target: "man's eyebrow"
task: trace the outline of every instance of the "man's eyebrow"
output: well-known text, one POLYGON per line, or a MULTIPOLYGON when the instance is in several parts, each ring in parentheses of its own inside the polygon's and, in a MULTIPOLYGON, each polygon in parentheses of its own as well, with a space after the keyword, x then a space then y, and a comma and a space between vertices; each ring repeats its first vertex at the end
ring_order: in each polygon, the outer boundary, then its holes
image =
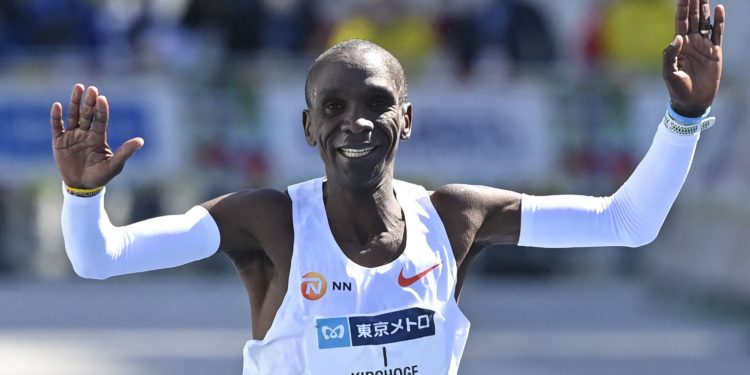
POLYGON ((329 98, 332 97, 340 96, 340 90, 341 89, 333 87, 335 88, 326 88, 318 91, 317 89, 314 93, 314 96, 318 99, 324 100, 329 98))
MULTIPOLYGON (((398 98, 398 92, 394 92, 389 86, 378 84, 368 84, 364 92, 368 95, 379 95, 389 97, 398 98)), ((316 90, 312 92, 312 97, 316 100, 324 101, 331 98, 340 97, 341 95, 341 89, 337 87, 329 87, 320 90, 316 90)))
POLYGON ((370 84, 368 85, 367 86, 367 91, 374 91, 391 92, 391 89, 388 87, 383 85, 375 84, 370 84))
POLYGON ((378 84, 367 84, 366 90, 368 94, 376 94, 391 97, 397 98, 399 95, 397 91, 392 90, 389 86, 378 84))

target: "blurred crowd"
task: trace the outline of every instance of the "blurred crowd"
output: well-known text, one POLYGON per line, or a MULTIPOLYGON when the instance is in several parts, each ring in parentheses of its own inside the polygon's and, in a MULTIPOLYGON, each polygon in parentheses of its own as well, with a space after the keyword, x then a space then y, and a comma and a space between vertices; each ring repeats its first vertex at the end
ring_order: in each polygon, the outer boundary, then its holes
POLYGON ((575 38, 584 42, 571 45, 557 30, 555 9, 530 0, 428 0, 406 1, 391 0, 317 1, 293 0, 0 0, 0 54, 7 57, 42 52, 81 53, 93 56, 114 53, 135 63, 181 64, 197 40, 209 41, 230 54, 274 53, 311 58, 335 42, 354 37, 374 40, 408 63, 418 64, 439 54, 451 57, 457 75, 470 74, 478 59, 487 54, 496 54, 515 67, 549 66, 557 61, 565 48, 575 50, 573 54, 590 63, 605 58, 623 63, 650 64, 656 59, 653 52, 662 48, 663 42, 671 33, 671 24, 662 21, 671 17, 674 5, 672 0, 621 0, 591 1, 592 6, 585 7, 575 38))
POLYGON ((115 51, 137 63, 180 64, 195 39, 208 40, 232 55, 263 52, 308 57, 313 57, 332 43, 353 37, 369 39, 379 43, 405 61, 416 64, 443 52, 455 59, 455 69, 460 74, 469 74, 482 50, 498 51, 515 65, 548 64, 555 61, 558 47, 546 14, 533 4, 519 0, 472 1, 428 0, 406 2, 395 0, 340 1, 262 0, 1 0, 0 5, 0 53, 7 56, 52 51, 85 53, 94 56, 115 51))

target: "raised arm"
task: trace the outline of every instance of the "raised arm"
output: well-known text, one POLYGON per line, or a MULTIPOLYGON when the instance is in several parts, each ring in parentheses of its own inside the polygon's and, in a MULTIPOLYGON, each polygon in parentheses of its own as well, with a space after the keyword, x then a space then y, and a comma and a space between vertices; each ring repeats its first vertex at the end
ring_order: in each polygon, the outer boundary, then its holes
POLYGON ((68 109, 67 125, 63 120, 62 104, 54 103, 51 110, 52 143, 54 156, 63 180, 64 201, 61 218, 66 251, 76 273, 82 277, 100 279, 118 275, 176 266, 207 257, 214 253, 219 245, 219 232, 216 224, 205 208, 197 206, 182 215, 164 216, 121 227, 112 225, 103 206, 104 186, 122 170, 127 159, 144 144, 142 138, 134 138, 126 142, 114 153, 107 143, 107 133, 109 110, 107 99, 99 94, 95 87, 89 87, 85 92, 82 84, 75 84, 68 109))
POLYGON ((540 197, 524 196, 522 200, 522 212, 519 244, 529 246, 558 247, 598 246, 641 246, 655 239, 688 174, 700 133, 713 124, 714 118, 707 118, 708 111, 718 91, 722 66, 722 44, 725 15, 724 6, 718 5, 715 11, 715 24, 710 26, 710 5, 708 0, 678 0, 675 21, 675 37, 670 45, 664 50, 662 74, 671 98, 670 105, 658 128, 650 149, 634 172, 618 191, 608 197, 563 196, 540 197))
POLYGON ((613 195, 606 197, 594 197, 577 195, 531 196, 490 188, 471 186, 448 186, 436 192, 432 199, 441 209, 447 230, 465 234, 451 238, 463 248, 476 243, 517 243, 524 246, 551 247, 618 246, 640 246, 652 241, 658 233, 687 176, 701 131, 711 126, 715 119, 707 117, 708 111, 718 91, 722 65, 722 46, 725 12, 723 6, 717 6, 714 15, 714 26, 710 25, 710 6, 708 0, 679 0, 677 6, 674 39, 664 51, 663 77, 671 98, 667 112, 659 125, 651 147, 629 179, 613 195))

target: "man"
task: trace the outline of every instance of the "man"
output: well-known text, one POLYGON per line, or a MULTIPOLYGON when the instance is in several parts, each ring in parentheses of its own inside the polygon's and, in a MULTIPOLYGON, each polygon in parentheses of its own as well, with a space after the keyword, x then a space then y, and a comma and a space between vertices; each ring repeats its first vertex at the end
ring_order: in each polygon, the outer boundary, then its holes
POLYGON ((115 275, 172 267, 209 256, 219 248, 231 258, 247 289, 252 309, 253 337, 244 348, 244 374, 456 374, 470 324, 456 306, 462 282, 474 257, 487 245, 517 243, 524 246, 564 247, 577 246, 640 246, 654 239, 688 172, 700 132, 714 123, 706 115, 719 87, 722 59, 721 48, 725 11, 720 5, 715 10, 715 24, 711 27, 708 0, 678 0, 675 39, 664 51, 663 74, 672 102, 658 129, 651 147, 631 178, 610 197, 562 196, 536 197, 488 187, 449 184, 433 192, 392 178, 399 142, 410 137, 412 126, 412 106, 407 100, 405 79, 399 61, 377 45, 361 40, 346 41, 324 52, 311 67, 306 84, 307 107, 302 116, 304 134, 309 144, 318 148, 327 176, 291 186, 285 191, 266 189, 241 191, 208 201, 181 215, 164 216, 121 227, 111 225, 103 208, 104 185, 121 171, 126 160, 144 144, 141 138, 130 139, 114 154, 106 143, 108 101, 93 87, 74 86, 65 127, 60 102, 52 105, 51 119, 54 155, 64 183, 63 230, 69 258, 79 276, 101 279, 115 275))

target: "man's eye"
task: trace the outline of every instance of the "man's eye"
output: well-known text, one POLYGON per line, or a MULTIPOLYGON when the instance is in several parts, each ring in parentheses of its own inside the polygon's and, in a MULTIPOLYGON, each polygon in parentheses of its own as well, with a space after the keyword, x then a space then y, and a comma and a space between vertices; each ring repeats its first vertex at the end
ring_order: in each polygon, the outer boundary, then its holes
POLYGON ((387 100, 383 99, 376 99, 371 102, 371 107, 374 108, 378 109, 381 108, 386 107, 390 104, 389 103, 387 100))
POLYGON ((328 103, 324 105, 324 109, 328 112, 337 111, 341 109, 342 107, 343 106, 339 103, 332 102, 334 103, 328 103))

